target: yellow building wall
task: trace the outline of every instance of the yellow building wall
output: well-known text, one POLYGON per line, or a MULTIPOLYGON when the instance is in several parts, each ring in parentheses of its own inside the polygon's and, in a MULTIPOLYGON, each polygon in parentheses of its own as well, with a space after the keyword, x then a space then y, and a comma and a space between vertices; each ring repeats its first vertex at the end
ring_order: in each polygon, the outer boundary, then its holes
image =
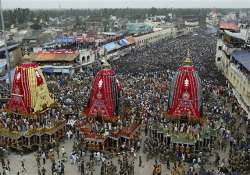
POLYGON ((224 75, 228 80, 237 92, 241 97, 246 105, 250 106, 250 81, 247 76, 240 72, 239 71, 233 64, 231 66, 230 60, 226 54, 222 50, 218 50, 218 46, 221 46, 221 44, 219 41, 217 44, 217 51, 216 55, 218 55, 221 57, 221 61, 219 63, 216 59, 216 64, 219 69, 221 70, 224 75))

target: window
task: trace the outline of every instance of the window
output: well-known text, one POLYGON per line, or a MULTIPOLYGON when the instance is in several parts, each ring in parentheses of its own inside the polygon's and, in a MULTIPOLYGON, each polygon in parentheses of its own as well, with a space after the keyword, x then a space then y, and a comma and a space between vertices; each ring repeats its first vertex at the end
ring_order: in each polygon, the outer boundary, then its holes
POLYGON ((218 46, 218 50, 222 50, 222 46, 218 46))
POLYGON ((217 57, 217 62, 220 62, 221 61, 221 57, 217 57))
POLYGON ((82 62, 85 62, 85 56, 82 57, 82 62))

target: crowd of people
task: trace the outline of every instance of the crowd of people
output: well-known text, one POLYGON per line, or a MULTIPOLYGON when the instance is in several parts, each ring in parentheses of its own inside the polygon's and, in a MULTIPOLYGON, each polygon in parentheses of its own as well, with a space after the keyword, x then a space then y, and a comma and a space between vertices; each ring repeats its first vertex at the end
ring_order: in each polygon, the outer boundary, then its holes
POLYGON ((17 114, 9 114, 6 112, 4 112, 0 113, 1 123, 1 127, 5 128, 6 129, 10 132, 15 131, 24 133, 30 130, 41 128, 50 128, 54 127, 56 122, 61 121, 63 121, 63 116, 60 110, 54 109, 47 111, 42 115, 44 116, 40 117, 33 118, 29 116, 25 117, 21 115, 17 114))
MULTIPOLYGON (((144 144, 145 150, 144 154, 154 153, 145 160, 141 157, 142 152, 138 148, 137 155, 130 153, 134 152, 133 147, 126 149, 130 152, 129 154, 123 153, 118 160, 111 157, 108 157, 106 153, 90 153, 79 146, 81 141, 74 121, 79 121, 83 120, 81 115, 87 103, 91 88, 91 83, 95 74, 95 67, 87 68, 82 72, 76 73, 70 76, 64 75, 47 75, 46 77, 49 90, 58 104, 59 113, 63 115, 70 124, 67 127, 68 138, 74 141, 72 152, 67 154, 56 145, 52 151, 48 150, 41 150, 37 153, 38 171, 42 174, 48 174, 48 170, 40 163, 40 159, 45 161, 50 158, 53 162, 51 168, 51 172, 55 174, 64 174, 64 165, 69 159, 70 165, 78 167, 80 175, 93 174, 96 166, 101 165, 101 174, 104 175, 108 174, 133 175, 137 169, 147 165, 147 161, 154 159, 156 163, 152 167, 152 173, 159 175, 166 174, 163 167, 167 166, 168 172, 173 175, 178 174, 185 174, 189 175, 200 174, 216 175, 221 174, 228 174, 232 175, 245 174, 249 173, 249 153, 250 149, 247 137, 247 131, 249 123, 246 115, 237 102, 227 82, 221 73, 217 69, 214 63, 216 48, 216 36, 209 34, 204 34, 202 29, 196 36, 191 35, 183 36, 169 40, 165 39, 155 43, 136 47, 128 54, 110 62, 113 68, 116 72, 123 89, 123 105, 132 109, 129 114, 131 120, 139 117, 145 127, 145 129, 139 142, 144 144), (175 124, 165 121, 163 114, 167 107, 169 84, 173 79, 178 66, 180 66, 186 57, 189 49, 190 51, 190 56, 196 69, 197 69, 202 82, 204 116, 209 120, 208 125, 218 131, 217 139, 215 140, 213 145, 209 145, 210 149, 200 152, 188 159, 177 159, 175 153, 168 147, 162 144, 159 138, 150 138, 147 133, 152 122, 158 125, 166 125, 166 128, 171 128, 171 132, 186 132, 195 133, 202 126, 183 124, 175 124), (59 156, 52 155, 53 151, 59 156)), ((19 121, 20 119, 15 117, 7 120, 4 113, 0 114, 6 126, 12 130, 25 130, 31 127, 35 127, 31 121, 19 121), (24 123, 24 128, 20 123, 24 123)), ((51 122, 44 119, 38 124, 42 125, 47 122, 51 122)))
MULTIPOLYGON (((246 162, 249 158, 249 141, 246 143, 246 129, 237 130, 236 128, 245 128, 247 124, 247 116, 238 103, 228 83, 223 76, 217 69, 214 63, 216 48, 216 37, 212 35, 207 35, 201 32, 196 36, 184 36, 167 42, 163 40, 159 42, 141 47, 134 50, 129 54, 114 62, 115 68, 122 80, 121 81, 125 84, 124 91, 128 92, 128 98, 132 106, 140 108, 139 112, 146 124, 153 119, 159 126, 163 124, 161 120, 161 108, 163 110, 167 102, 167 93, 163 90, 173 79, 177 67, 181 65, 187 55, 188 50, 191 50, 190 55, 194 65, 198 71, 202 82, 203 102, 204 114, 208 119, 208 125, 218 131, 218 137, 211 149, 207 149, 213 152, 212 160, 214 157, 217 163, 212 166, 205 165, 210 161, 201 161, 200 165, 205 166, 208 173, 213 174, 226 172, 229 173, 247 173, 242 169, 248 169, 246 162), (235 144, 244 143, 239 152, 234 148, 227 149, 230 143, 233 139, 235 144), (221 160, 222 155, 231 155, 221 160), (244 168, 239 168, 241 163, 244 164, 244 168), (237 163, 236 170, 232 165, 237 163), (222 150, 216 146, 221 145, 222 150), (237 159, 231 159, 233 155, 237 159), (241 158, 242 162, 236 162, 241 158)), ((158 151, 161 155, 161 149, 154 149, 159 147, 155 145, 162 145, 156 140, 150 145, 154 152, 158 151)), ((194 169, 193 165, 189 174, 193 174, 202 168, 194 169)), ((178 126, 172 130, 178 130, 178 126)), ((185 129, 185 127, 179 127, 181 128, 185 129)))

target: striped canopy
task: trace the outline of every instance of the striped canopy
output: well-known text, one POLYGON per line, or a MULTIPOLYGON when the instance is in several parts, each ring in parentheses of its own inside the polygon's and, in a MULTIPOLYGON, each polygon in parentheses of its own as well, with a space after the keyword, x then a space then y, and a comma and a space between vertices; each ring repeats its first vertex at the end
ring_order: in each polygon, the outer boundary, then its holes
POLYGON ((14 76, 12 84, 11 97, 7 105, 7 109, 12 112, 23 114, 29 114, 38 112, 42 111, 51 106, 54 102, 52 98, 50 97, 46 82, 44 77, 40 69, 37 64, 29 63, 25 64, 22 64, 16 67, 14 76))

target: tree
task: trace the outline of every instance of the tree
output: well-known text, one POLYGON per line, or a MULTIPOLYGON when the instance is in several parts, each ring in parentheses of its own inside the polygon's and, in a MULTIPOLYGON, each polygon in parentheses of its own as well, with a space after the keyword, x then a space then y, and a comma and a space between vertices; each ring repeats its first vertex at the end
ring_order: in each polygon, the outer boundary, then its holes
POLYGON ((80 28, 80 27, 82 24, 80 19, 78 15, 76 15, 75 18, 76 27, 79 28, 80 28))
POLYGON ((35 23, 29 27, 32 27, 30 28, 36 30, 40 30, 42 28, 41 25, 37 24, 39 23, 35 23))
POLYGON ((157 14, 157 8, 153 7, 150 9, 150 13, 152 16, 156 16, 157 14))

